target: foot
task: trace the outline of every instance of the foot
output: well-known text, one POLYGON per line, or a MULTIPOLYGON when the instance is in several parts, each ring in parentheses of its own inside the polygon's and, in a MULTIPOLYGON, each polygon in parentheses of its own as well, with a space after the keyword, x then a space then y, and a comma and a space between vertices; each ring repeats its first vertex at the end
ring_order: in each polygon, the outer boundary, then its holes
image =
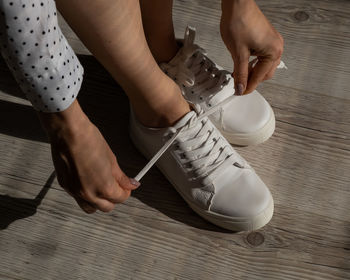
MULTIPOLYGON (((185 98, 191 103, 198 104, 206 111, 230 96, 234 94, 234 82, 230 73, 224 70, 208 58, 205 51, 197 45, 194 44, 195 34, 195 28, 187 27, 184 40, 182 42, 182 46, 174 58, 167 63, 160 63, 161 69, 179 85, 185 98)), ((275 127, 275 119, 273 111, 268 103, 259 92, 255 91, 250 94, 241 96, 237 96, 219 110, 216 114, 212 114, 209 118, 213 123, 230 143, 242 146, 261 143, 268 139, 273 134, 275 127)))
POLYGON ((152 164, 158 160, 157 165, 162 172, 192 209, 205 219, 223 228, 235 231, 255 230, 265 225, 273 216, 273 199, 269 190, 252 168, 231 146, 208 118, 208 113, 212 113, 215 107, 205 113, 198 105, 194 105, 193 109, 172 126, 167 128, 151 128, 143 126, 136 118, 131 109, 129 130, 132 141, 142 154, 148 158, 154 156, 146 167, 136 177, 139 181, 152 164))

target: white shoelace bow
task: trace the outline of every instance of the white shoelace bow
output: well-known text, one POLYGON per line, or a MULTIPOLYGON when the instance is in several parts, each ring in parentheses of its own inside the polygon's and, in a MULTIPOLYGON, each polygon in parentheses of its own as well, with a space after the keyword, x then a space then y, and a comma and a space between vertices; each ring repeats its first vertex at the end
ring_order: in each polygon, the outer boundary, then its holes
POLYGON ((217 176, 225 169, 225 167, 233 164, 240 169, 244 167, 236 161, 240 159, 237 153, 228 153, 228 150, 232 148, 227 145, 222 138, 224 136, 216 134, 214 125, 208 123, 209 119, 203 119, 215 112, 222 106, 231 100, 234 96, 232 96, 217 104, 205 112, 198 105, 194 105, 199 112, 200 113, 190 118, 188 122, 179 129, 171 128, 168 130, 173 134, 171 137, 159 150, 146 165, 137 175, 134 179, 140 181, 141 179, 163 154, 174 142, 177 138, 180 141, 185 152, 187 161, 184 165, 188 171, 193 171, 192 179, 205 176, 209 176, 212 180, 217 176), (186 139, 180 140, 181 134, 185 134, 186 131, 199 123, 202 122, 202 125, 195 138, 186 139))

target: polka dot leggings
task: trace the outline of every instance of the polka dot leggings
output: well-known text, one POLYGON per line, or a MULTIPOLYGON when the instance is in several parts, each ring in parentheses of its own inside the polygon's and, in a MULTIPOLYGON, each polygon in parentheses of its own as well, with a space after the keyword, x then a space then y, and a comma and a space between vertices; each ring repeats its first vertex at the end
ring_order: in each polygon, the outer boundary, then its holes
POLYGON ((0 47, 1 53, 19 85, 29 101, 31 102, 35 110, 45 112, 55 112, 64 110, 70 106, 77 96, 80 89, 84 70, 74 52, 68 43, 57 23, 57 12, 54 0, 0 0, 0 47))

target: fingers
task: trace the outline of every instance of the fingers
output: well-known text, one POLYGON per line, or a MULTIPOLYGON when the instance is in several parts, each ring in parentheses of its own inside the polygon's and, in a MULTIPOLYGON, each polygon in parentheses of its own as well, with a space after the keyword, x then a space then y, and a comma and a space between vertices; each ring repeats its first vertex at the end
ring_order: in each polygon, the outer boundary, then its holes
POLYGON ((110 212, 114 209, 116 204, 119 203, 123 202, 130 196, 130 192, 128 193, 124 193, 117 198, 118 199, 110 198, 100 198, 95 195, 96 196, 91 196, 83 195, 84 199, 76 195, 72 197, 76 200, 76 201, 82 210, 88 214, 90 214, 94 213, 98 210, 102 211, 103 212, 110 212))
POLYGON ((99 187, 98 191, 94 193, 83 191, 79 194, 80 199, 81 199, 89 204, 94 206, 98 210, 105 212, 109 212, 114 209, 116 204, 122 203, 126 201, 129 197, 132 191, 123 188, 112 178, 112 182, 103 186, 99 187))
POLYGON ((273 65, 274 65, 274 61, 270 59, 266 58, 259 58, 258 61, 255 66, 252 70, 250 75, 246 89, 244 94, 250 93, 251 92, 256 89, 259 83, 263 81, 265 77, 270 71, 271 70, 273 65))
POLYGON ((269 72, 265 75, 264 80, 264 81, 267 80, 271 79, 274 75, 278 65, 279 65, 281 60, 279 59, 275 61, 272 66, 269 72))
POLYGON ((115 176, 111 178, 111 182, 100 187, 96 193, 92 195, 87 193, 81 193, 83 199, 91 203, 99 210, 105 212, 110 212, 115 208, 115 204, 123 203, 129 198, 132 190, 134 190, 140 186, 140 183, 135 180, 128 177, 118 168, 116 168, 116 171, 111 173, 115 176))
POLYGON ((92 213, 96 212, 97 209, 92 205, 82 199, 78 197, 74 197, 74 198, 82 210, 88 214, 92 214, 92 213))
POLYGON ((127 176, 119 168, 117 165, 114 172, 112 172, 115 180, 108 186, 105 186, 101 192, 99 194, 100 197, 105 199, 115 204, 120 203, 122 203, 127 200, 131 193, 131 191, 137 189, 140 185, 140 183, 134 179, 127 176))
POLYGON ((120 178, 118 178, 118 182, 120 186, 121 187, 126 190, 130 190, 131 191, 137 189, 140 185, 140 183, 134 179, 132 178, 127 177, 123 172, 120 178))
POLYGON ((119 175, 118 181, 112 175, 110 183, 99 186, 96 192, 90 191, 86 188, 78 187, 80 188, 64 187, 64 188, 76 201, 82 210, 87 213, 91 214, 99 210, 103 212, 109 212, 114 209, 116 204, 122 203, 126 201, 129 197, 132 190, 136 189, 141 184, 135 180, 128 177, 121 171, 119 175))
POLYGON ((233 76, 235 83, 235 94, 237 95, 241 95, 245 92, 247 84, 248 79, 249 61, 249 54, 248 50, 247 50, 233 57, 234 65, 234 71, 233 76))
MULTIPOLYGON (((131 193, 131 190, 127 190, 123 188, 115 181, 112 185, 106 186, 97 193, 97 196, 102 199, 108 200, 110 202, 115 204, 120 203, 122 203, 127 200, 131 193)), ((95 203, 98 205, 98 202, 95 203)))
MULTIPOLYGON (((106 199, 96 197, 94 200, 95 202, 95 207, 99 210, 103 212, 111 212, 115 207, 116 203, 110 201, 106 199)), ((124 202, 126 200, 125 198, 124 202)))
POLYGON ((116 204, 122 203, 126 201, 129 197, 132 190, 136 189, 140 184, 137 180, 135 185, 131 183, 133 179, 129 179, 123 172, 123 178, 119 184, 114 178, 111 179, 111 183, 100 186, 96 192, 94 193, 85 189, 79 188, 81 190, 78 192, 73 192, 69 190, 70 188, 64 188, 76 201, 82 210, 87 213, 91 214, 99 210, 103 212, 109 212, 114 209, 116 204))
POLYGON ((113 153, 112 160, 112 174, 120 186, 121 187, 126 190, 130 190, 130 191, 134 190, 140 186, 140 182, 139 182, 136 180, 125 175, 125 174, 120 168, 116 158, 113 153))

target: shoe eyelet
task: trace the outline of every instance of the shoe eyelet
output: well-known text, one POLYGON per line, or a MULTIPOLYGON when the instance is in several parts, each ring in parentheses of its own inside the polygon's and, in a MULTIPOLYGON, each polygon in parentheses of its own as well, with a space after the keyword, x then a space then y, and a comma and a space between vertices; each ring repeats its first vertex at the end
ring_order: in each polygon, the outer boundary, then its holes
POLYGON ((203 97, 201 96, 198 98, 201 100, 203 100, 203 97))
POLYGON ((236 162, 234 163, 233 164, 233 165, 239 168, 244 168, 244 166, 237 162, 236 162))
POLYGON ((208 105, 210 108, 212 106, 209 102, 208 105))
POLYGON ((191 90, 191 93, 194 94, 194 92, 195 91, 191 90))

